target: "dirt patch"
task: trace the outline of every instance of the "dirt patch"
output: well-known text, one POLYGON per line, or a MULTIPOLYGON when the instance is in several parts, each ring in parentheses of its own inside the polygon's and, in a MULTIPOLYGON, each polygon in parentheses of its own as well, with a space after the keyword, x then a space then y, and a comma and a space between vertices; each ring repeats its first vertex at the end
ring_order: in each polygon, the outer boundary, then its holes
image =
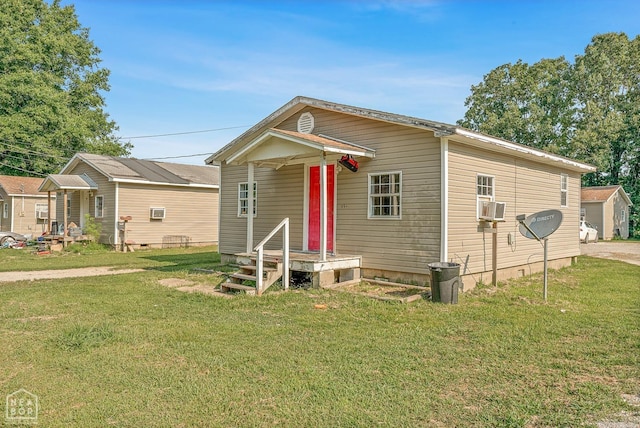
POLYGON ((605 242, 601 241, 597 243, 581 244, 580 246, 582 255, 586 255, 594 257, 617 260, 636 265, 640 265, 640 242, 619 242, 621 241, 605 242))
POLYGON ((370 281, 365 280, 358 282, 349 284, 333 288, 334 290, 348 292, 361 295, 372 298, 389 301, 398 301, 403 303, 407 303, 425 298, 429 292, 427 288, 389 282, 387 283, 380 281, 370 281))
POLYGON ((636 428, 640 427, 640 395, 622 394, 622 398, 626 403, 634 408, 632 411, 622 411, 612 416, 606 420, 598 422, 596 424, 598 428, 636 428))
POLYGON ((18 271, 2 272, 0 275, 0 282, 32 281, 36 280, 70 278, 97 276, 121 274, 134 273, 143 271, 143 269, 117 269, 113 267, 89 267, 85 268, 66 269, 56 270, 28 271, 18 271))
POLYGON ((222 293, 218 290, 217 290, 215 285, 207 284, 199 284, 189 280, 177 278, 166 278, 159 280, 159 283, 164 286, 175 289, 182 292, 193 293, 195 292, 219 297, 230 298, 234 296, 225 293, 222 293))
POLYGON ((175 278, 167 278, 159 280, 159 283, 164 286, 172 288, 181 287, 186 287, 191 286, 195 284, 193 281, 183 279, 175 278))

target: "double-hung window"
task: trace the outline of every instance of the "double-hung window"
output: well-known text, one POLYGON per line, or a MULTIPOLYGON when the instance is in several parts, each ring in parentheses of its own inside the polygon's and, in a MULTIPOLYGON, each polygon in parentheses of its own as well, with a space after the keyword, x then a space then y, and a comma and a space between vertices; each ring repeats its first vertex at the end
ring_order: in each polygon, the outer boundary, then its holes
POLYGON ((392 172, 390 173, 369 174, 369 205, 368 218, 378 218, 401 219, 401 190, 402 172, 392 172))
POLYGON ((560 199, 560 203, 561 207, 567 207, 568 205, 568 175, 566 174, 561 174, 561 180, 560 199))
POLYGON ((9 204, 8 202, 4 202, 3 207, 3 218, 8 218, 9 210, 9 204))
MULTIPOLYGON (((238 217, 246 217, 248 212, 249 200, 248 182, 238 183, 238 217)), ((257 182, 253 182, 253 216, 255 217, 257 214, 257 182)))
POLYGON ((477 218, 480 218, 482 215, 482 209, 485 202, 490 202, 494 201, 495 190, 494 187, 494 177, 489 175, 477 174, 476 184, 477 218))
POLYGON ((94 206, 94 217, 96 218, 100 218, 104 217, 104 196, 102 195, 98 195, 95 197, 94 206))

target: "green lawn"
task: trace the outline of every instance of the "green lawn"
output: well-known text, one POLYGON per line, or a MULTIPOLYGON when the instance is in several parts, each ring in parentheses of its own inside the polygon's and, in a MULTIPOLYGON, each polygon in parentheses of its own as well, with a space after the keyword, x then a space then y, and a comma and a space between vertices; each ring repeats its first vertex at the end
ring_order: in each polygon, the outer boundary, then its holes
MULTIPOLYGON (((102 277, 0 284, 0 397, 22 388, 39 396, 39 427, 117 427, 360 426, 507 427, 580 426, 625 409, 620 393, 640 394, 640 267, 582 256, 574 267, 550 273, 549 300, 543 303, 540 275, 462 295, 458 305, 444 305, 421 301, 406 305, 383 302, 349 294, 318 290, 280 292, 270 290, 261 298, 242 296, 228 299, 184 293, 158 285, 158 279, 173 277, 216 283, 222 278, 191 271, 195 267, 220 268, 217 254, 211 249, 149 251, 123 254, 38 257, 37 266, 74 267, 94 264, 149 268, 142 273, 102 277), (326 310, 313 309, 319 303, 328 305, 326 310)), ((6 249, 0 253, 0 266, 7 271, 6 257, 13 257, 12 266, 25 268, 35 256, 6 249)))

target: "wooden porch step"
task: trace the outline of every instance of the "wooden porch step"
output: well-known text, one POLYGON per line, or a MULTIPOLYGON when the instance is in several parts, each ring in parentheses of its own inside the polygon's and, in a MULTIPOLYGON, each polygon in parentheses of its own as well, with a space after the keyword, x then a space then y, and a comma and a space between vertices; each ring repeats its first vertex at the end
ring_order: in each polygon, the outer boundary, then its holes
POLYGON ((256 293, 256 288, 254 287, 241 284, 239 284, 228 282, 226 282, 219 285, 222 292, 228 292, 232 290, 244 291, 247 295, 255 295, 256 293))
MULTIPOLYGON (((257 270, 257 266, 253 265, 240 265, 239 268, 240 269, 252 271, 256 271, 257 270)), ((263 269, 264 272, 275 272, 278 270, 277 269, 272 267, 264 266, 263 269)))
POLYGON ((257 279, 255 275, 248 275, 243 273, 237 272, 229 276, 232 278, 243 280, 254 281, 258 280, 257 279))

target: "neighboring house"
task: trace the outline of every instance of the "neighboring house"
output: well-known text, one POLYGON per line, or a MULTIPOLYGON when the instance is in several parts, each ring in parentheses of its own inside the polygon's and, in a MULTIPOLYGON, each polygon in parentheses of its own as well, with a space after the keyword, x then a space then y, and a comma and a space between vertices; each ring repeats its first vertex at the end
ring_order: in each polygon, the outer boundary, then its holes
MULTIPOLYGON (((43 183, 43 178, 0 175, 0 231, 10 231, 35 237, 39 236, 48 230, 47 225, 49 203, 47 192, 39 192, 39 186, 43 183)), ((51 205, 52 215, 55 219, 55 198, 51 198, 51 205)))
POLYGON ((629 224, 629 213, 632 203, 629 197, 620 185, 612 185, 608 186, 588 187, 582 188, 581 199, 582 215, 586 221, 595 226, 598 230, 598 236, 600 239, 609 240, 615 237, 628 238, 630 233, 629 224))
POLYGON ((82 153, 78 153, 65 165, 59 174, 48 175, 39 190, 57 192, 59 203, 57 207, 58 226, 63 230, 72 222, 81 228, 85 227, 85 214, 94 218, 96 223, 101 225, 101 242, 118 246, 126 240, 138 246, 153 247, 180 245, 196 245, 215 244, 218 240, 218 205, 219 171, 216 167, 160 162, 82 153), (125 226, 121 221, 129 217, 125 226))
POLYGON ((489 202, 505 202, 504 222, 497 223, 496 279, 520 276, 542 269, 543 252, 540 243, 520 236, 516 216, 551 209, 561 210, 564 218, 562 225, 549 239, 549 267, 568 266, 580 253, 579 240, 580 186, 581 174, 595 170, 593 166, 452 125, 298 96, 208 158, 207 162, 221 167, 220 253, 224 260, 233 260, 240 253, 247 253, 285 217, 290 218, 291 249, 316 254, 321 266, 331 255, 360 257, 360 275, 424 283, 429 277, 429 262, 452 261, 461 264, 466 288, 493 280, 492 221, 483 220, 483 209, 501 206, 489 202), (352 172, 350 158, 359 163, 359 170, 352 172), (255 197, 249 198, 251 187, 255 197))

